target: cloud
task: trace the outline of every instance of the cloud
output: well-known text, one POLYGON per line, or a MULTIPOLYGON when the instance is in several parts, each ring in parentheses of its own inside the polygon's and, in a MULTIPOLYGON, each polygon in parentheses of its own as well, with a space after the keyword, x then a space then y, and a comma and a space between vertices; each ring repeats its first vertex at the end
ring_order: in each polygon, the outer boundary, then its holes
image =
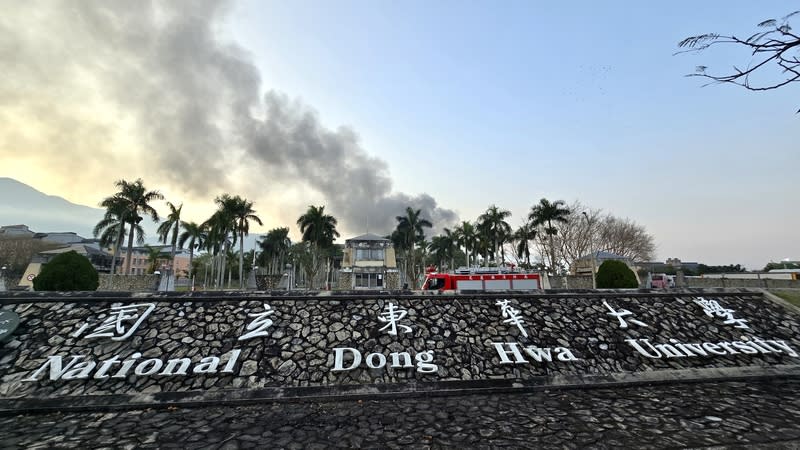
POLYGON ((238 180, 236 168, 245 165, 268 180, 307 186, 318 193, 346 231, 361 232, 366 225, 374 232, 388 232, 407 205, 418 208, 440 228, 458 220, 454 211, 441 207, 429 194, 412 195, 394 192, 387 163, 367 153, 360 145, 356 132, 348 128, 329 129, 323 126, 313 108, 276 90, 263 91, 259 74, 245 49, 219 38, 218 27, 231 6, 227 1, 138 2, 105 0, 101 2, 44 1, 16 2, 3 8, 0 18, 0 58, 5 74, 0 79, 0 120, 16 126, 0 128, 0 155, 5 160, 24 148, 42 173, 73 175, 80 170, 80 180, 96 190, 100 178, 110 187, 112 179, 143 177, 149 185, 166 184, 190 198, 211 198, 235 187, 240 194, 257 201, 257 209, 268 209, 269 202, 262 198, 264 179, 238 180))

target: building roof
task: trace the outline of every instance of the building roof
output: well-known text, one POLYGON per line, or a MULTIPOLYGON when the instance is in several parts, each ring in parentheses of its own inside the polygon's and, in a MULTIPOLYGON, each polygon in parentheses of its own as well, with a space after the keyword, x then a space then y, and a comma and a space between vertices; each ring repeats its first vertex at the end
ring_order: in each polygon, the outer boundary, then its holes
POLYGON ((367 233, 362 235, 351 238, 346 240, 346 242, 355 241, 390 241, 390 240, 382 236, 377 235, 372 233, 367 233))

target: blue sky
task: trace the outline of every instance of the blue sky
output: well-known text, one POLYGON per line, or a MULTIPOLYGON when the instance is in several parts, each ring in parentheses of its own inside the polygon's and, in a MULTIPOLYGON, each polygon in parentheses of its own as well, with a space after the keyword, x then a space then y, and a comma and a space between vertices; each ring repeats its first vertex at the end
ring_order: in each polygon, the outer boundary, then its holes
POLYGON ((397 190, 432 193, 443 206, 456 209, 463 218, 474 218, 493 202, 512 211, 515 227, 538 198, 576 200, 643 223, 657 237, 659 256, 760 267, 769 260, 800 256, 796 234, 800 221, 796 205, 798 148, 791 132, 798 129, 796 86, 758 95, 732 86, 701 87, 701 80, 682 77, 700 64, 723 70, 748 61, 747 55, 733 48, 720 47, 709 53, 673 56, 678 41, 687 36, 712 31, 748 35, 759 21, 791 12, 790 2, 733 2, 723 7, 711 3, 667 2, 653 6, 646 2, 574 2, 567 4, 532 2, 387 2, 383 1, 297 2, 242 1, 234 7, 223 30, 254 56, 266 87, 279 89, 312 105, 329 128, 347 124, 359 134, 366 151, 387 161, 397 190))

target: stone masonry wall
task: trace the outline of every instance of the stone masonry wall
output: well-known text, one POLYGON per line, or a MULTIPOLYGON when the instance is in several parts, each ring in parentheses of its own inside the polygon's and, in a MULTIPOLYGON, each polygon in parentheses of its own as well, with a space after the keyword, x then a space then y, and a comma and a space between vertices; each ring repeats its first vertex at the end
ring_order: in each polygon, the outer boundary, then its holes
POLYGON ((569 275, 565 276, 549 276, 550 288, 553 289, 592 289, 592 280, 591 276, 580 276, 569 275))
POLYGON ((121 275, 99 274, 99 282, 98 291, 116 291, 139 292, 156 291, 158 287, 160 279, 160 275, 151 274, 149 275, 121 275))
MULTIPOLYGON (((25 303, 1 306, 19 314, 21 324, 10 341, 0 345, 0 398, 71 396, 273 387, 334 386, 420 382, 509 379, 523 380, 546 375, 584 375, 637 372, 667 369, 783 365, 800 363, 800 326, 797 315, 755 293, 721 296, 705 295, 746 322, 725 323, 726 318, 708 314, 693 301, 700 294, 686 292, 670 297, 638 297, 624 293, 601 299, 590 295, 509 297, 507 305, 523 319, 518 327, 503 314, 501 300, 445 296, 380 298, 311 297, 299 299, 267 297, 224 300, 194 299, 189 295, 168 299, 143 296, 121 299, 119 303, 73 300, 68 303, 25 303), (744 352, 698 357, 649 358, 636 351, 627 340, 657 344, 682 343, 755 342, 759 339, 784 341, 794 351, 744 352), (132 335, 113 340, 115 330, 111 308, 129 306, 128 317, 144 317, 132 335), (334 371, 336 348, 350 348, 360 351, 362 363, 354 370, 334 371), (192 360, 187 375, 148 373, 154 367, 182 357, 192 360), (495 343, 507 346, 515 342, 526 363, 502 364, 495 343), (388 311, 399 309, 407 313, 395 323, 397 335, 389 334, 388 311), (410 367, 392 367, 392 353, 409 352, 410 367), (70 361, 95 362, 79 380, 80 364, 62 378, 70 361), (537 362, 528 351, 549 348, 553 359, 537 362), (95 377, 97 368, 111 359, 106 376, 95 377), (620 328, 620 318, 610 314, 609 306, 627 320, 628 328, 620 328), (51 356, 59 358, 60 367, 44 366, 51 356), (262 335, 241 339, 260 328, 264 324, 262 335), (214 370, 208 371, 212 357, 220 358, 214 370), (204 357, 206 362, 204 374, 196 371, 204 357), (563 360, 565 348, 574 358, 563 360), (387 366, 373 369, 367 365, 380 366, 383 358, 387 366), (123 361, 129 361, 128 371, 122 371, 123 361)), ((343 367, 352 365, 352 350, 343 351, 343 367)), ((131 329, 133 319, 122 322, 124 331, 131 329)))

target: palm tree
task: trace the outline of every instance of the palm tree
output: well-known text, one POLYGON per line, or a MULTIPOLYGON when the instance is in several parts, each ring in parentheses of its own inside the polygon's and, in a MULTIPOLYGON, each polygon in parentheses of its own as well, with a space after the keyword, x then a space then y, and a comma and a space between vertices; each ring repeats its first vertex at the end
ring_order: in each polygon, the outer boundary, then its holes
POLYGON ((340 235, 336 228, 338 222, 336 218, 331 215, 325 214, 323 205, 318 207, 310 205, 306 213, 302 215, 298 218, 297 223, 302 234, 302 241, 310 243, 312 247, 312 267, 309 273, 312 279, 307 281, 312 285, 316 276, 320 262, 320 256, 322 251, 333 245, 333 241, 340 235))
POLYGON ((170 269, 170 274, 173 275, 174 262, 181 220, 180 219, 183 204, 182 204, 176 208, 171 202, 167 202, 167 205, 170 211, 165 220, 161 223, 157 229, 157 233, 159 236, 159 241, 166 244, 170 233, 172 234, 170 242, 171 244, 170 269))
POLYGON ((471 223, 463 220, 462 224, 456 227, 455 232, 458 244, 464 247, 467 258, 467 266, 470 266, 471 251, 474 249, 477 242, 477 236, 475 226, 471 223))
POLYGON ((502 250, 503 243, 507 238, 511 230, 510 225, 504 220, 511 216, 511 212, 507 210, 501 210, 495 205, 491 205, 484 214, 480 215, 478 219, 481 225, 480 228, 484 230, 488 241, 491 247, 491 252, 499 266, 501 261, 497 261, 498 250, 502 250))
POLYGON ((414 210, 412 207, 406 207, 406 216, 396 216, 398 239, 402 244, 401 248, 407 253, 408 262, 410 267, 407 266, 407 275, 411 280, 412 288, 416 288, 417 278, 417 269, 415 259, 415 244, 420 241, 424 241, 424 228, 432 228, 432 223, 428 220, 421 218, 421 209, 414 210))
POLYGON ((144 246, 148 253, 147 260, 149 264, 148 266, 147 273, 151 274, 155 272, 158 265, 158 260, 160 259, 162 247, 153 247, 149 245, 145 244, 144 246))
POLYGON ((288 236, 290 229, 287 227, 271 229, 258 243, 262 250, 260 260, 262 266, 269 267, 269 274, 278 273, 285 263, 285 259, 288 254, 292 244, 288 236))
POLYGON ((234 246, 238 238, 239 246, 239 250, 238 254, 239 264, 238 268, 239 275, 240 289, 244 289, 244 281, 243 274, 244 264, 243 260, 244 254, 244 237, 249 234, 249 227, 251 221, 263 226, 261 219, 255 213, 257 212, 253 208, 254 203, 238 196, 232 197, 223 194, 223 197, 216 199, 217 203, 224 209, 227 210, 233 222, 233 226, 231 230, 234 234, 234 246))
MULTIPOLYGON (((125 204, 122 199, 116 196, 112 196, 103 200, 100 205, 106 208, 106 212, 100 222, 98 222, 93 230, 93 235, 100 238, 100 245, 103 247, 114 246, 114 251, 110 271, 112 275, 115 273, 116 263, 119 257, 119 253, 126 228, 126 211, 125 204)), ((144 231, 140 228, 138 231, 140 234, 144 231)))
POLYGON ((188 243, 188 248, 190 252, 189 265, 190 278, 192 278, 193 262, 193 257, 195 249, 203 248, 207 237, 205 227, 194 222, 189 222, 181 221, 181 225, 184 231, 180 235, 178 239, 178 245, 181 249, 188 243))
POLYGON ((449 262, 449 266, 452 271, 453 261, 455 257, 455 243, 452 232, 448 229, 444 228, 445 234, 433 237, 428 247, 428 249, 434 257, 438 267, 441 271, 444 262, 449 262))
POLYGON ((528 222, 519 227, 514 234, 514 237, 517 241, 516 251, 520 258, 524 258, 526 266, 529 270, 531 266, 530 257, 530 241, 536 240, 537 232, 537 228, 530 222, 528 222))
MULTIPOLYGON (((219 209, 213 213, 211 217, 205 221, 202 225, 207 231, 206 248, 213 254, 212 263, 212 276, 215 286, 222 286, 226 252, 230 245, 229 235, 233 227, 232 220, 227 210, 218 202, 219 209)), ((217 200, 221 199, 218 196, 217 200)))
POLYGON ((157 223, 159 219, 157 211, 149 204, 156 200, 163 200, 163 195, 158 191, 147 191, 141 179, 137 179, 135 182, 131 183, 125 180, 119 180, 115 184, 119 191, 113 198, 112 202, 119 202, 119 206, 124 213, 125 222, 131 225, 128 238, 128 245, 125 264, 126 264, 126 275, 130 273, 133 241, 135 231, 139 234, 139 242, 143 242, 144 234, 142 230, 138 225, 144 215, 149 215, 153 221, 157 223))
POLYGON ((561 200, 551 202, 545 198, 541 198, 538 204, 532 206, 529 218, 533 225, 537 227, 542 226, 549 239, 551 270, 555 274, 556 260, 554 238, 558 231, 554 223, 567 223, 570 210, 565 206, 565 202, 561 200))

